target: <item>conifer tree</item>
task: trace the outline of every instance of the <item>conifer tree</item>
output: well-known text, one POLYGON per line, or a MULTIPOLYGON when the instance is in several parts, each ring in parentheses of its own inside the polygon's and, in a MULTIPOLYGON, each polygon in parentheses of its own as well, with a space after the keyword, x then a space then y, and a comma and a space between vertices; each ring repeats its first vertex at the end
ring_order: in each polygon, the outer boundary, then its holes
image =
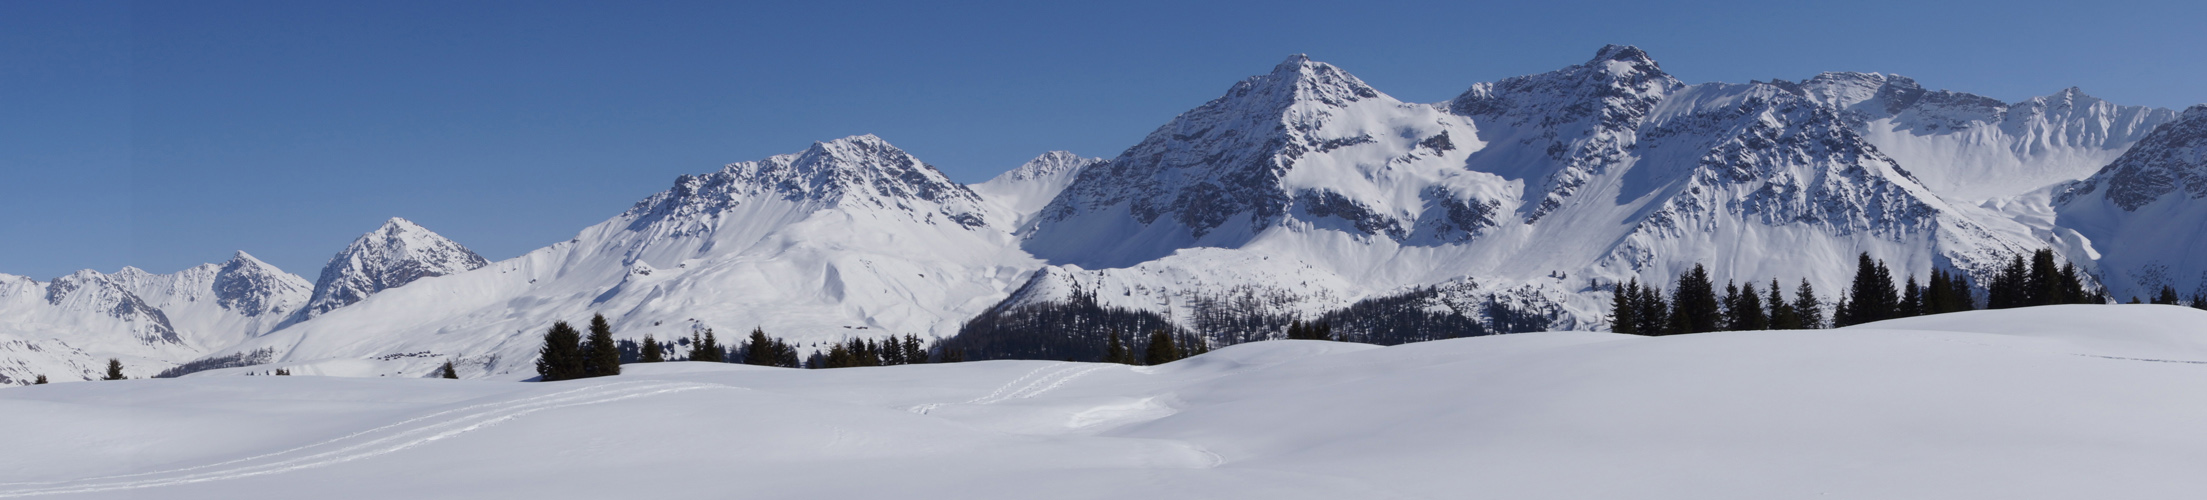
POLYGON ((1321 321, 1312 326, 1309 331, 1310 339, 1314 340, 1329 341, 1333 340, 1331 324, 1326 322, 1321 321))
POLYGON ((1719 330, 1742 330, 1735 326, 1743 323, 1742 318, 1735 318, 1743 312, 1740 311, 1741 291, 1736 281, 1728 281, 1725 292, 1720 299, 1721 309, 1719 325, 1719 330))
POLYGON ((2163 285, 2160 290, 2154 297, 2151 303, 2155 304, 2172 305, 2179 305, 2180 301, 2180 297, 2173 286, 2163 285))
POLYGON ((1291 340, 1300 340, 1309 339, 1310 337, 1303 322, 1298 319, 1292 320, 1286 331, 1287 338, 1291 340))
POLYGON ((1662 292, 1651 284, 1643 284, 1635 295, 1637 306, 1635 317, 1639 324, 1634 328, 1637 334, 1649 336, 1663 335, 1669 323, 1668 316, 1670 307, 1662 292))
POLYGON ((1694 268, 1681 275, 1671 301, 1670 326, 1665 330, 1665 334, 1680 334, 1716 331, 1720 325, 1722 311, 1711 280, 1703 266, 1697 263, 1694 268))
POLYGON ((1889 319, 1897 314, 1900 300, 1889 270, 1882 261, 1872 260, 1865 251, 1858 258, 1858 269, 1842 307, 1843 312, 1834 312, 1834 326, 1853 325, 1889 319))
POLYGON ((1637 322, 1636 313, 1638 308, 1637 299, 1638 285, 1636 276, 1628 283, 1618 283, 1614 285, 1611 309, 1609 319, 1613 333, 1628 334, 1637 334, 1637 322))
POLYGON ((440 377, 446 379, 459 379, 453 362, 449 359, 444 362, 440 370, 440 377))
POLYGON ((639 362, 644 363, 657 363, 665 361, 665 353, 660 344, 656 341, 652 335, 647 334, 643 340, 639 357, 639 362))
POLYGON ((1161 329, 1152 330, 1145 352, 1144 363, 1150 365, 1160 365, 1181 359, 1182 354, 1171 335, 1161 329))
POLYGON ((2202 283, 2191 297, 2189 305, 2196 309, 2207 310, 2207 279, 2203 279, 2202 283))
POLYGON ((2063 296, 2068 299, 2067 303, 2077 304, 2094 303, 2093 294, 2087 291, 2082 278, 2078 273, 2073 262, 2064 262, 2060 274, 2060 281, 2063 296))
POLYGON ((957 363, 965 361, 965 354, 963 349, 953 349, 945 348, 940 351, 938 358, 940 363, 957 363))
POLYGON ((2070 303, 2071 298, 2064 296, 2066 288, 2063 284, 2051 249, 2041 249, 2034 252, 2031 258, 2029 270, 2024 283, 2024 295, 2026 305, 2032 306, 2070 303))
POLYGON ((856 356, 851 353, 849 348, 846 344, 838 342, 831 345, 823 365, 824 368, 843 368, 856 366, 856 356))
POLYGON ((777 349, 775 340, 767 336, 760 327, 755 327, 748 337, 743 350, 745 364, 760 366, 777 366, 779 353, 777 349))
POLYGON ((127 378, 123 372, 123 366, 118 358, 110 358, 107 366, 106 373, 102 380, 123 380, 127 378))
POLYGON ((1896 317, 1911 317, 1923 315, 1923 296, 1921 288, 1914 276, 1910 275, 1907 279, 1902 296, 1895 310, 1896 317))
POLYGON ((901 347, 906 362, 912 364, 923 364, 928 362, 928 353, 920 339, 916 335, 908 334, 904 338, 901 347))
POLYGON ((880 344, 880 356, 882 365, 886 366, 901 365, 906 363, 903 350, 900 341, 897 337, 892 335, 884 339, 880 344))
POLYGON ((601 314, 595 314, 589 324, 589 336, 585 344, 586 348, 585 377, 592 377, 618 375, 620 371, 620 355, 609 324, 601 314))
POLYGON ((42 374, 35 376, 35 381, 34 379, 33 385, 38 385, 45 384, 49 383, 47 377, 42 374))
POLYGON ((1804 328, 1801 316, 1795 309, 1793 305, 1785 300, 1780 283, 1774 278, 1767 291, 1767 297, 1765 301, 1769 309, 1768 313, 1770 329, 1777 330, 1795 330, 1804 328))
MULTIPOLYGON (((1111 363, 1133 364, 1133 359, 1129 350, 1122 341, 1119 331, 1111 330, 1107 336, 1104 362, 1111 363)), ((1299 323, 1291 328, 1291 334, 1300 335, 1300 327, 1299 323)))
POLYGON ((541 381, 557 381, 581 378, 585 376, 585 361, 581 346, 580 333, 563 321, 558 321, 547 331, 536 365, 541 381))
POLYGON ((1734 315, 1735 322, 1732 329, 1741 331, 1762 330, 1773 329, 1770 319, 1762 304, 1762 298, 1751 281, 1740 288, 1740 297, 1738 301, 1738 313, 1734 315))
POLYGON ((1987 286, 1988 296, 1987 309, 2001 309, 2028 306, 2029 302, 2027 290, 2028 267, 2021 255, 2016 255, 2011 258, 2010 263, 1995 274, 1991 282, 1987 286))
POLYGON ((700 334, 693 334, 688 360, 693 361, 718 362, 725 362, 725 352, 718 342, 713 329, 707 328, 700 334))
POLYGON ((1801 329, 1818 329, 1826 327, 1825 316, 1822 304, 1820 299, 1807 279, 1803 278, 1800 284, 1797 288, 1795 298, 1792 305, 1795 312, 1800 318, 1801 329))

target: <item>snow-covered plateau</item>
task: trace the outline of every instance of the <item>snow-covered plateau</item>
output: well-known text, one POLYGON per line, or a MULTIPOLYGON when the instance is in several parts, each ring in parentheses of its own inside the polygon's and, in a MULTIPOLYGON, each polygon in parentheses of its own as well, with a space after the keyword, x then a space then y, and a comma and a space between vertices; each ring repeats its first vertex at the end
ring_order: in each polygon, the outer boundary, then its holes
POLYGON ((2117 299, 2207 286, 2207 106, 2180 111, 2109 103, 2072 88, 2016 102, 1925 87, 1898 74, 1834 72, 1795 81, 1686 84, 1636 47, 1612 45, 1557 71, 1474 84, 1447 102, 1404 102, 1337 67, 1297 54, 1173 119, 1106 159, 1051 151, 983 183, 961 184, 879 136, 863 135, 817 142, 801 150, 688 176, 563 242, 494 262, 409 220, 393 218, 336 254, 312 283, 247 256, 167 275, 84 271, 46 281, 0 274, 0 384, 96 379, 107 358, 122 359, 131 377, 267 364, 301 374, 420 377, 453 360, 463 378, 529 374, 546 327, 603 314, 621 340, 686 338, 712 330, 725 340, 758 328, 813 351, 825 342, 899 335, 950 339, 991 313, 1084 300, 1150 316, 1221 343, 1278 337, 1285 318, 1313 318, 1386 302, 1489 331, 1602 330, 1611 287, 1629 280, 1662 285, 1699 264, 1717 281, 1813 285, 1829 302, 1845 291, 1860 253, 1888 263, 1896 280, 1943 270, 1982 284, 2013 257, 2047 247, 2117 299), (1238 314, 1266 321, 1213 321, 1238 314))
POLYGON ((1565 331, 1486 336, 1391 346, 1288 340, 1247 343, 1157 367, 1044 361, 995 361, 802 371, 716 363, 631 364, 618 376, 547 383, 525 382, 517 375, 472 379, 217 376, 45 385, 0 391, 0 498, 641 498, 645 497, 1184 498, 1535 498, 1748 499, 1791 498, 2185 498, 2207 490, 2206 400, 2207 312, 2160 305, 2073 305, 1944 314, 1824 330, 1726 332, 1660 337, 1565 331))

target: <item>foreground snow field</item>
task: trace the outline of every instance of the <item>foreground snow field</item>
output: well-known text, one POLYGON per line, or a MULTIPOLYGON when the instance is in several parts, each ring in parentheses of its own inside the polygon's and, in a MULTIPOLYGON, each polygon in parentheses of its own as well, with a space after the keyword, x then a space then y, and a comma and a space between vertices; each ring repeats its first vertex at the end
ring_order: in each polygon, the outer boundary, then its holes
POLYGON ((2207 312, 2168 306, 2051 306, 1922 317, 1838 330, 1716 333, 1655 338, 1581 332, 1515 334, 1383 347, 1309 340, 1243 344, 1156 368, 1034 360, 807 371, 699 363, 627 365, 623 376, 564 382, 314 377, 210 377, 54 384, 0 391, 0 497, 117 498, 557 498, 612 497, 1221 498, 2168 498, 2207 492, 2207 487, 2207 312))

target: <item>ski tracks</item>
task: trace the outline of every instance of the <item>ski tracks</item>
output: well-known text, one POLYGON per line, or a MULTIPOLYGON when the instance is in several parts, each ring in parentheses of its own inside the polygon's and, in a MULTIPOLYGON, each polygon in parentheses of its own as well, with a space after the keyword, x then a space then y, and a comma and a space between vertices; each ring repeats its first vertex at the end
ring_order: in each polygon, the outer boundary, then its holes
MULTIPOLYGON (((989 394, 957 404, 974 405, 988 405, 1012 399, 1020 399, 1031 398, 1056 389, 1073 379, 1110 366, 1106 364, 1057 363, 1040 367, 999 387, 989 394)), ((949 403, 931 403, 912 407, 908 411, 924 415, 949 403)))
POLYGON ((434 413, 300 447, 218 463, 167 470, 49 482, 0 483, 0 498, 124 490, 244 478, 328 466, 387 454, 438 441, 545 410, 603 403, 703 389, 732 388, 724 385, 663 381, 637 381, 600 384, 516 399, 484 403, 434 413))

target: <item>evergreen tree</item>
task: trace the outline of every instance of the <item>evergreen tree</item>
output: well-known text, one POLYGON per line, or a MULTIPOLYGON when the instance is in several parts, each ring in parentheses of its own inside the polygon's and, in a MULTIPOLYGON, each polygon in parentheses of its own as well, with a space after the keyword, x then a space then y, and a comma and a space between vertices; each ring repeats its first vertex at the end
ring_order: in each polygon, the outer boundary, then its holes
POLYGON ((892 335, 884 339, 880 344, 880 351, 879 356, 884 366, 889 366, 906 364, 906 360, 904 354, 904 350, 898 338, 892 335))
POLYGON ((1304 340, 1310 338, 1303 323, 1299 319, 1291 322, 1286 331, 1287 338, 1291 340, 1304 340))
POLYGON ((2034 252, 2031 258, 2029 269, 2024 282, 2024 293, 2025 305, 2034 306, 2071 303, 2071 298, 2064 296, 2065 287, 2060 277, 2053 253, 2050 249, 2041 249, 2034 252))
POLYGON ((777 366, 779 353, 776 347, 776 341, 766 335, 761 327, 756 327, 749 335, 743 350, 745 364, 760 366, 777 366))
POLYGON ((439 373, 441 378, 448 379, 459 379, 453 362, 448 359, 442 366, 439 373))
MULTIPOLYGON (((1104 362, 1110 363, 1133 364, 1133 358, 1129 350, 1124 344, 1118 331, 1112 329, 1107 337, 1104 362)), ((1291 334, 1300 335, 1300 323, 1291 330, 1291 334)))
POLYGON ((290 376, 291 372, 286 368, 280 368, 274 371, 274 376, 290 376))
POLYGON ((1734 310, 1727 316, 1732 320, 1732 324, 1728 325, 1731 330, 1740 331, 1765 330, 1774 329, 1767 311, 1764 308, 1761 294, 1757 291, 1752 282, 1738 288, 1738 296, 1734 301, 1734 310))
POLYGON ((1882 261, 1873 260, 1865 251, 1858 256, 1858 269, 1845 300, 1842 301, 1844 313, 1834 312, 1834 326, 1860 324, 1894 318, 1898 312, 1900 299, 1889 270, 1882 261))
POLYGON ((965 352, 961 349, 946 349, 942 349, 938 357, 941 363, 957 363, 965 361, 965 352))
POLYGON ((40 375, 36 375, 33 385, 40 385, 49 383, 47 377, 41 373, 40 375))
POLYGON ((906 362, 912 364, 923 364, 928 362, 928 353, 920 339, 916 335, 908 334, 904 338, 901 347, 906 362))
POLYGON ((1802 329, 1819 329, 1825 326, 1825 315, 1821 301, 1807 279, 1803 278, 1797 289, 1793 305, 1794 312, 1800 317, 1800 324, 1802 329))
POLYGON ((1174 361, 1183 357, 1181 351, 1170 334, 1161 329, 1152 330, 1145 352, 1144 363, 1150 365, 1160 365, 1174 361))
POLYGON ((620 371, 620 355, 609 324, 601 314, 595 314, 589 324, 589 336, 585 344, 585 377, 592 377, 618 375, 620 371))
POLYGON ((847 345, 843 343, 835 343, 831 345, 823 365, 824 368, 843 368, 856 366, 856 356, 852 353, 847 345))
POLYGON ((2078 304, 2091 303, 2096 303, 2093 294, 2087 291, 2082 278, 2078 273, 2073 263, 2064 261, 2060 274, 2060 278, 2063 296, 2069 299, 2066 303, 2078 304))
POLYGON ((1711 280, 1703 266, 1697 263, 1691 270, 1681 274, 1672 299, 1669 325, 1665 334, 1683 334, 1715 331, 1719 328, 1722 311, 1711 280))
POLYGON ((706 328, 701 335, 693 333, 689 357, 689 361, 725 362, 725 352, 718 342, 712 329, 706 328))
POLYGON ((1611 311, 1609 318, 1612 333, 1629 334, 1638 333, 1636 313, 1638 308, 1637 300, 1638 286, 1637 278, 1633 277, 1629 283, 1617 283, 1613 288, 1611 311))
POLYGON ((1923 296, 1921 288, 1914 276, 1910 275, 1907 279, 1902 295, 1895 312, 1897 317, 1911 317, 1923 315, 1923 296))
POLYGON ((123 372, 123 366, 118 358, 110 358, 107 366, 106 373, 102 380, 123 380, 127 378, 123 372))
POLYGON ((1332 329, 1330 323, 1322 322, 1316 322, 1314 327, 1310 327, 1310 339, 1314 340, 1329 341, 1333 340, 1332 329))
POLYGON ((1635 329, 1637 334, 1651 336, 1664 334, 1669 322, 1669 306, 1661 290, 1654 288, 1652 284, 1643 284, 1636 294, 1637 310, 1634 318, 1639 322, 1635 329))
POLYGON ((1769 328, 1775 330, 1795 330, 1804 328, 1801 317, 1792 304, 1788 303, 1784 298, 1781 284, 1774 278, 1767 290, 1767 296, 1765 300, 1768 308, 1769 328))
POLYGON ((2207 310, 2207 279, 2203 279, 2201 285, 2195 289, 2195 293, 2191 297, 2189 305, 2196 309, 2207 310))
POLYGON ((584 355, 580 344, 581 334, 564 321, 557 321, 547 332, 536 365, 541 381, 555 381, 575 379, 586 376, 584 355))
POLYGON ((1991 282, 1987 286, 1988 296, 1987 309, 2000 309, 2029 306, 2028 287, 2027 281, 2029 273, 2027 265, 2021 255, 2014 255, 2010 263, 1995 274, 1991 282))
POLYGON ((639 362, 644 363, 657 363, 665 361, 665 353, 660 344, 654 339, 652 335, 647 334, 643 340, 639 357, 639 362))
POLYGON ((1736 326, 1744 323, 1743 318, 1736 317, 1744 311, 1740 311, 1741 291, 1736 281, 1728 281, 1724 294, 1720 299, 1721 309, 1719 326, 1720 330, 1738 331, 1743 329, 1736 326))
POLYGON ((2155 304, 2174 305, 2179 305, 2180 301, 2180 297, 2173 286, 2163 285, 2158 293, 2154 297, 2151 303, 2155 304))

